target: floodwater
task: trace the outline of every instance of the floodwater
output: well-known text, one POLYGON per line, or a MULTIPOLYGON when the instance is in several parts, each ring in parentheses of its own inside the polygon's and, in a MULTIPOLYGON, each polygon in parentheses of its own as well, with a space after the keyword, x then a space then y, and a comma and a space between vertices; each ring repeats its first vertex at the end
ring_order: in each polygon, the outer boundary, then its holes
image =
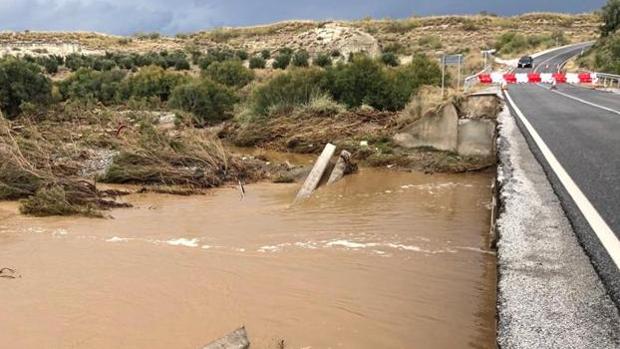
POLYGON ((300 184, 248 184, 243 200, 236 188, 220 188, 200 196, 184 197, 156 194, 137 194, 124 198, 136 207, 113 210, 110 219, 63 217, 38 218, 19 216, 16 203, 0 203, 0 267, 14 267, 22 278, 0 278, 0 347, 9 348, 197 348, 245 324, 254 348, 277 348, 282 339, 286 348, 495 348, 495 257, 488 249, 492 173, 449 175, 429 175, 374 169, 363 169, 333 186, 322 188, 310 199, 294 206, 290 205, 300 184))

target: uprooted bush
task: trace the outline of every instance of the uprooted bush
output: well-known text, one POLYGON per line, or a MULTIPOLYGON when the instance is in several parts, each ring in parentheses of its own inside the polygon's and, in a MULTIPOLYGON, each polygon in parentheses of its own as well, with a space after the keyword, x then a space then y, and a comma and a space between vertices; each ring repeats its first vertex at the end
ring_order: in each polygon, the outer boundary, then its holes
POLYGON ((123 137, 126 144, 103 176, 99 180, 104 182, 115 183, 133 183, 163 185, 182 185, 199 188, 206 188, 218 186, 227 179, 239 176, 239 172, 234 163, 217 138, 200 129, 188 129, 173 135, 160 131, 150 124, 144 122, 136 131, 129 130, 123 137))
POLYGON ((51 162, 52 154, 59 157, 61 152, 58 146, 46 140, 38 131, 36 127, 30 126, 23 129, 17 135, 11 128, 11 124, 0 115, 0 200, 9 200, 22 199, 20 210, 24 213, 38 216, 79 214, 95 216, 100 215, 99 210, 128 205, 106 199, 106 192, 99 191, 93 184, 72 176, 76 168, 66 162, 61 165, 51 162))

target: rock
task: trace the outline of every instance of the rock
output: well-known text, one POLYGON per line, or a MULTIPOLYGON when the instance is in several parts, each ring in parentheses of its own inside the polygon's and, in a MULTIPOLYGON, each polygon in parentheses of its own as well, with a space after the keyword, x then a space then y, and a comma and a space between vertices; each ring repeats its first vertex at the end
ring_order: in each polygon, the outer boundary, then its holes
POLYGON ((246 328, 242 327, 217 340, 206 345, 203 349, 247 349, 251 346, 245 329, 246 328))
POLYGON ((380 46, 376 38, 370 34, 356 28, 348 27, 333 23, 329 23, 321 27, 301 34, 297 38, 300 42, 300 46, 308 49, 310 53, 327 52, 334 50, 338 50, 345 58, 351 53, 364 52, 372 56, 378 56, 381 52, 380 46))
POLYGON ((407 127, 400 133, 394 135, 393 140, 396 144, 402 147, 407 148, 430 147, 439 150, 457 152, 458 122, 458 115, 455 107, 451 102, 441 109, 437 115, 431 115, 423 117, 407 127))

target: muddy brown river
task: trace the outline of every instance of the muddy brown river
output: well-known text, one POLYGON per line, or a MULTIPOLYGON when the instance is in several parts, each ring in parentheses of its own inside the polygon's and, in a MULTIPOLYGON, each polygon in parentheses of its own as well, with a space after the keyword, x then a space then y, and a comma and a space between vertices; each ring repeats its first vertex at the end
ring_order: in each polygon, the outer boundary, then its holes
POLYGON ((137 194, 124 198, 136 207, 113 210, 109 219, 65 217, 38 218, 19 216, 17 203, 0 202, 0 267, 14 267, 22 278, 0 278, 0 348, 197 348, 245 324, 254 348, 276 348, 282 339, 287 348, 495 348, 495 255, 488 250, 492 173, 449 175, 430 175, 365 168, 330 187, 321 188, 312 198, 294 206, 290 205, 300 185, 261 183, 246 186, 247 195, 242 199, 236 188, 220 188, 200 196, 183 197, 157 194, 137 194))

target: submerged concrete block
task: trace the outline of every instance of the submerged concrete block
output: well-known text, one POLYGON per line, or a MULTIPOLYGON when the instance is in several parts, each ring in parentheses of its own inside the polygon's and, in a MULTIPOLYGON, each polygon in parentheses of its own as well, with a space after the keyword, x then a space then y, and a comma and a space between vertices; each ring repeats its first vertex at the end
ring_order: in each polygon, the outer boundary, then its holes
POLYGON ((437 115, 426 116, 416 121, 401 132, 393 136, 393 141, 398 145, 405 148, 430 147, 440 150, 447 151, 457 151, 458 123, 458 116, 457 111, 454 105, 450 103, 443 107, 437 115))
POLYGON ((340 155, 333 169, 327 182, 327 185, 333 184, 343 178, 344 176, 350 161, 351 155, 347 150, 343 150, 340 155))
POLYGON ((470 156, 495 157, 495 135, 496 125, 494 121, 485 119, 463 119, 458 121, 458 143, 457 152, 459 155, 470 156))
POLYGON ((242 327, 215 341, 208 344, 201 349, 249 349, 250 343, 245 329, 246 328, 242 327))
POLYGON ((313 168, 308 176, 305 181, 297 195, 295 201, 309 197, 316 188, 321 180, 325 171, 329 164, 330 160, 334 154, 336 149, 335 145, 328 143, 323 150, 321 154, 317 160, 313 168))

